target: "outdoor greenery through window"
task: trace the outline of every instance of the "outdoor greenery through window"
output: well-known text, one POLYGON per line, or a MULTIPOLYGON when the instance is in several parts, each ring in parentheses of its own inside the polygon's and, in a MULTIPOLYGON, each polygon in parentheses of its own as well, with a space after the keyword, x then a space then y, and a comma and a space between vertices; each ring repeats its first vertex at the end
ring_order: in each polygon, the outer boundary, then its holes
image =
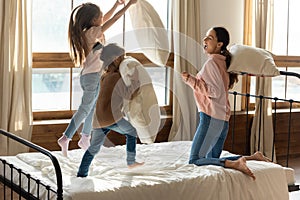
MULTIPOLYGON (((67 36, 68 36, 68 25, 70 14, 72 9, 81 4, 87 2, 83 0, 33 0, 32 17, 32 38, 33 60, 32 89, 33 92, 32 97, 33 112, 46 111, 51 111, 76 110, 80 104, 82 92, 80 87, 79 80, 80 68, 74 68, 68 56, 69 48, 67 36)), ((155 91, 158 97, 159 105, 167 107, 170 103, 169 79, 170 71, 167 66, 147 66, 147 70, 152 78, 155 91)), ((117 36, 122 40, 113 41, 126 48, 127 52, 139 53, 138 49, 132 50, 127 47, 126 43, 131 42, 126 40, 126 32, 130 32, 132 29, 128 12, 120 19, 108 30, 105 33, 106 41, 117 36)), ((148 0, 160 16, 165 27, 168 28, 168 0, 148 0)), ((116 0, 89 0, 99 6, 103 13, 107 12, 114 4, 116 0)))

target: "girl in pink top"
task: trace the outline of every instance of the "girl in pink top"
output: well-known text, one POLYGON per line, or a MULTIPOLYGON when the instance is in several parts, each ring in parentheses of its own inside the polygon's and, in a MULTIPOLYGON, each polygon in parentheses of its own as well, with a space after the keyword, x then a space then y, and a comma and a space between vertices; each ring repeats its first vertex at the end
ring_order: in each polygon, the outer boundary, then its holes
POLYGON ((253 160, 270 161, 263 156, 261 152, 257 152, 250 156, 236 156, 219 158, 223 149, 224 143, 228 133, 230 113, 230 106, 228 98, 228 90, 233 87, 234 83, 238 81, 236 74, 231 74, 227 72, 231 59, 231 55, 227 48, 230 39, 228 31, 222 27, 214 27, 209 30, 203 40, 204 51, 209 57, 198 74, 194 76, 186 72, 181 73, 183 81, 193 89, 194 95, 198 110, 200 113, 200 121, 193 139, 189 161, 190 164, 194 164, 199 166, 204 165, 217 165, 238 170, 250 176, 255 179, 253 172, 246 166, 246 160, 253 160))
POLYGON ((58 140, 58 143, 62 150, 63 155, 67 156, 69 142, 72 138, 79 126, 84 122, 80 140, 79 140, 78 145, 85 150, 90 146, 90 134, 92 127, 92 121, 100 86, 99 82, 102 65, 100 58, 101 48, 104 41, 104 32, 118 20, 125 12, 129 7, 137 2, 137 0, 131 0, 120 10, 112 17, 111 17, 113 13, 119 5, 124 4, 125 0, 117 0, 111 10, 103 16, 102 12, 98 6, 92 3, 84 3, 76 7, 72 12, 70 18, 68 35, 70 47, 70 56, 76 66, 80 66, 82 68, 80 76, 80 83, 83 93, 81 103, 77 111, 73 116, 67 128, 63 134, 58 140))

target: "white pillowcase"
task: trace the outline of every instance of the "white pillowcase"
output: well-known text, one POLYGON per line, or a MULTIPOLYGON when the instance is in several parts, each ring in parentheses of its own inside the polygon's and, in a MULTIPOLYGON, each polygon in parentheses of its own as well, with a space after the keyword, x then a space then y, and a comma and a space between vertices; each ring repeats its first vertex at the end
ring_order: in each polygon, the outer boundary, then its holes
POLYGON ((259 76, 276 76, 281 75, 279 71, 276 67, 274 60, 271 54, 267 51, 263 49, 249 46, 245 45, 240 45, 236 44, 231 47, 229 51, 231 52, 232 56, 232 58, 230 66, 228 70, 228 72, 232 72, 240 74, 245 73, 252 75, 259 76))
POLYGON ((169 49, 168 34, 158 14, 155 10, 152 5, 145 0, 138 0, 137 3, 130 7, 129 12, 133 29, 140 49, 145 55, 149 59, 154 63, 158 65, 166 65, 169 55, 169 49))
POLYGON ((137 95, 130 101, 124 99, 124 105, 123 110, 132 125, 136 128, 137 132, 139 138, 142 143, 154 143, 159 130, 160 124, 160 108, 158 104, 157 98, 152 84, 152 80, 148 73, 141 63, 135 59, 128 56, 121 62, 120 67, 120 73, 126 85, 129 86, 131 83, 131 76, 135 70, 138 70, 138 79, 140 83, 140 87, 137 95))

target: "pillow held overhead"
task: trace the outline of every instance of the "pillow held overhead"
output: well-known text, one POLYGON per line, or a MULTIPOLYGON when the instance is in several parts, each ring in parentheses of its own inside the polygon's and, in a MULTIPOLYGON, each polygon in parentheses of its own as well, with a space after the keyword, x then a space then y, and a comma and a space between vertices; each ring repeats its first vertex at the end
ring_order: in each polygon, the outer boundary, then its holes
POLYGON ((166 65, 169 55, 169 49, 168 34, 158 14, 150 3, 145 0, 138 0, 134 6, 130 7, 129 12, 133 29, 141 51, 145 54, 145 56, 149 59, 154 63, 158 65, 166 65))
POLYGON ((239 74, 247 73, 248 74, 258 76, 276 76, 280 75, 280 73, 276 66, 273 58, 271 54, 267 51, 263 49, 249 46, 245 45, 240 45, 236 44, 231 47, 229 51, 232 55, 232 58, 230 66, 227 71, 239 74))

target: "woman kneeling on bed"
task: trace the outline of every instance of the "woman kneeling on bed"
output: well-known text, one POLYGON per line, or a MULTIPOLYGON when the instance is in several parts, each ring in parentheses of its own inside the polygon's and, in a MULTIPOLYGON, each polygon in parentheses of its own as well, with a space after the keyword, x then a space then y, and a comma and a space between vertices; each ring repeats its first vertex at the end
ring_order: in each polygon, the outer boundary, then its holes
POLYGON ((100 58, 103 62, 103 66, 105 71, 101 77, 101 87, 96 106, 96 111, 94 116, 93 125, 91 144, 84 154, 76 177, 85 177, 88 175, 89 167, 94 157, 99 151, 105 140, 107 133, 111 130, 115 131, 126 136, 127 164, 130 169, 144 164, 135 161, 136 153, 136 141, 137 133, 135 128, 128 121, 123 118, 122 108, 123 104, 123 99, 127 99, 130 100, 135 93, 139 89, 138 72, 133 73, 131 85, 127 87, 120 75, 119 68, 120 63, 124 60, 125 50, 115 44, 109 44, 103 48, 100 58))
POLYGON ((231 59, 231 55, 226 46, 229 44, 229 33, 224 27, 214 27, 209 30, 203 40, 204 52, 208 55, 208 59, 198 74, 194 76, 186 72, 181 73, 183 81, 193 89, 195 99, 198 109, 200 112, 200 121, 193 140, 189 162, 190 164, 194 164, 199 166, 204 165, 217 165, 238 170, 246 174, 255 179, 255 176, 246 164, 246 160, 251 160, 270 161, 268 158, 264 157, 260 151, 250 156, 236 156, 219 158, 220 157, 227 134, 229 126, 230 110, 230 106, 228 98, 228 90, 232 88, 235 82, 237 82, 237 74, 228 74, 227 70, 229 67, 231 59))

